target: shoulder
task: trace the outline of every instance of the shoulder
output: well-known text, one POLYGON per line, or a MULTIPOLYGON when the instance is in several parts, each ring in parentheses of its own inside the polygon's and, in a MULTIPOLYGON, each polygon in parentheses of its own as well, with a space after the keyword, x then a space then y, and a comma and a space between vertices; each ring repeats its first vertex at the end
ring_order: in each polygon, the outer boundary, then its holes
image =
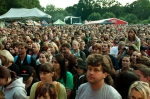
POLYGON ((88 83, 84 83, 79 86, 79 90, 84 90, 89 86, 91 85, 87 82, 88 83))
POLYGON ((71 72, 67 71, 66 74, 66 76, 73 76, 71 72))

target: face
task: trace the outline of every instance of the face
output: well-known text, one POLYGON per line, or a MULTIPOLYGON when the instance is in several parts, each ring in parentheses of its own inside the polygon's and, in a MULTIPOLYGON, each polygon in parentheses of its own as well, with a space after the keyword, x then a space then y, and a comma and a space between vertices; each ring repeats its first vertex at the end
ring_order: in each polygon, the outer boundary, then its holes
POLYGON ((37 97, 37 99, 50 99, 50 97, 48 93, 48 92, 43 96, 37 97))
POLYGON ((18 49, 19 55, 25 54, 27 50, 24 46, 20 45, 19 44, 18 49))
POLYGON ((82 75, 84 73, 84 69, 80 67, 76 67, 77 73, 78 75, 82 75))
POLYGON ((40 36, 39 35, 35 35, 35 39, 38 40, 40 39, 40 36))
POLYGON ((62 47, 61 52, 63 55, 68 55, 70 51, 70 49, 66 47, 62 47))
POLYGON ((139 57, 140 57, 141 54, 137 52, 133 52, 133 55, 132 53, 131 59, 135 62, 137 61, 135 60, 139 57))
POLYGON ((42 41, 46 41, 48 39, 47 35, 43 35, 42 39, 44 40, 42 41))
POLYGON ((15 53, 18 53, 18 47, 16 46, 14 46, 14 49, 15 53))
POLYGON ((55 54, 55 48, 51 43, 49 46, 49 50, 50 48, 51 53, 55 54))
POLYGON ((32 49, 32 43, 28 43, 28 48, 31 49, 32 49))
POLYGON ((102 44, 102 51, 104 52, 109 50, 108 45, 109 44, 102 44))
POLYGON ((4 86, 7 82, 5 78, 0 78, 0 86, 4 86))
POLYGON ((124 57, 122 60, 122 65, 123 67, 121 68, 126 69, 130 68, 130 58, 128 57, 124 57))
POLYGON ((55 57, 52 58, 52 63, 55 70, 56 70, 60 69, 60 66, 55 57))
POLYGON ((80 49, 79 48, 79 44, 77 42, 73 42, 72 47, 74 50, 80 49))
POLYGON ((90 66, 89 64, 87 72, 87 79, 89 83, 94 84, 101 83, 105 80, 104 79, 107 75, 107 73, 103 73, 101 64, 100 66, 90 66))
POLYGON ((54 75, 54 71, 53 73, 41 72, 39 73, 41 81, 44 83, 51 83, 53 75, 54 75))
POLYGON ((135 34, 133 30, 132 30, 128 32, 128 37, 133 37, 135 34))
POLYGON ((32 51, 35 52, 39 52, 40 48, 38 48, 37 44, 33 43, 32 46, 32 51))
POLYGON ((140 70, 134 70, 133 72, 139 77, 140 81, 148 82, 148 81, 147 77, 144 77, 144 76, 140 70))
POLYGON ((93 54, 100 54, 100 50, 97 48, 93 48, 91 52, 93 54))
POLYGON ((14 54, 15 52, 13 48, 11 47, 10 46, 9 50, 11 54, 14 54))
POLYGON ((46 63, 47 61, 47 59, 44 54, 40 54, 39 59, 40 63, 46 63))
POLYGON ((135 90, 136 89, 132 89, 129 97, 131 97, 128 99, 143 99, 141 93, 140 92, 135 90))

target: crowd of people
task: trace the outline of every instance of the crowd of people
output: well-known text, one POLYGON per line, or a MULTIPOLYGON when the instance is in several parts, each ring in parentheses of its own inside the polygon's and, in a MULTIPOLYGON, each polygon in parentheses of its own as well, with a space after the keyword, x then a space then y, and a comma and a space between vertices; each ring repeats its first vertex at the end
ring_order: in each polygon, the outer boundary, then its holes
POLYGON ((150 99, 150 40, 150 25, 119 25, 109 24, 107 25, 94 24, 90 25, 75 25, 53 26, 28 26, 16 25, 18 26, 10 25, 4 28, 0 28, 0 99, 150 99))

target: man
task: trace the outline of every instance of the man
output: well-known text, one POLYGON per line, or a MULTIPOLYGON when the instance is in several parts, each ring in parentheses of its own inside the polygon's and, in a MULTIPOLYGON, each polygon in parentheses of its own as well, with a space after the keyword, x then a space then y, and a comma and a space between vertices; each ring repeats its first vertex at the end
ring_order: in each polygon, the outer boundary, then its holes
POLYGON ((25 65, 29 65, 35 68, 36 65, 34 59, 29 55, 28 55, 26 51, 27 51, 28 47, 27 43, 23 42, 22 42, 18 44, 18 56, 17 54, 14 58, 14 63, 18 65, 20 67, 25 65))
POLYGON ((87 72, 87 80, 88 82, 81 85, 78 90, 76 97, 76 99, 122 99, 119 93, 111 86, 105 83, 105 80, 109 75, 110 70, 109 66, 109 62, 108 58, 105 57, 107 56, 103 56, 99 54, 91 54, 93 55, 89 55, 86 61, 87 67, 88 67, 87 72))
POLYGON ((140 81, 147 82, 150 86, 150 68, 144 65, 139 64, 141 65, 137 66, 134 66, 134 68, 133 72, 138 76, 139 76, 140 81))
POLYGON ((23 83, 27 86, 25 87, 27 92, 27 96, 30 96, 30 90, 32 86, 35 82, 38 82, 38 80, 33 77, 33 68, 29 66, 22 66, 21 68, 20 77, 23 77, 23 83))
POLYGON ((114 56, 109 54, 110 49, 110 45, 108 43, 104 42, 102 45, 102 55, 108 55, 110 57, 113 64, 114 69, 116 70, 120 69, 119 64, 118 66, 118 61, 114 56))
POLYGON ((72 48, 71 53, 77 58, 75 59, 82 58, 84 62, 86 60, 86 56, 84 52, 79 49, 80 47, 80 43, 78 41, 74 40, 72 43, 72 48))

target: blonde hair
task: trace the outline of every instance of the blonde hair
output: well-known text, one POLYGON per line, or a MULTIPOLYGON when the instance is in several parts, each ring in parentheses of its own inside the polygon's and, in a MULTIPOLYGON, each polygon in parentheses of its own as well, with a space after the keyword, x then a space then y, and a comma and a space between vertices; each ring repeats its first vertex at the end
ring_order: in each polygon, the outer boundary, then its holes
POLYGON ((51 42, 47 45, 49 46, 52 45, 55 49, 55 51, 58 51, 59 50, 57 45, 55 44, 57 43, 51 42))
POLYGON ((14 63, 14 58, 9 51, 5 50, 1 50, 3 51, 0 51, 0 56, 6 57, 5 58, 7 63, 11 63, 9 62, 14 63))
POLYGON ((149 84, 145 82, 139 81, 137 81, 133 83, 130 87, 128 95, 130 98, 130 94, 132 90, 135 90, 141 93, 142 97, 142 99, 148 99, 149 96, 150 98, 150 91, 149 84))

